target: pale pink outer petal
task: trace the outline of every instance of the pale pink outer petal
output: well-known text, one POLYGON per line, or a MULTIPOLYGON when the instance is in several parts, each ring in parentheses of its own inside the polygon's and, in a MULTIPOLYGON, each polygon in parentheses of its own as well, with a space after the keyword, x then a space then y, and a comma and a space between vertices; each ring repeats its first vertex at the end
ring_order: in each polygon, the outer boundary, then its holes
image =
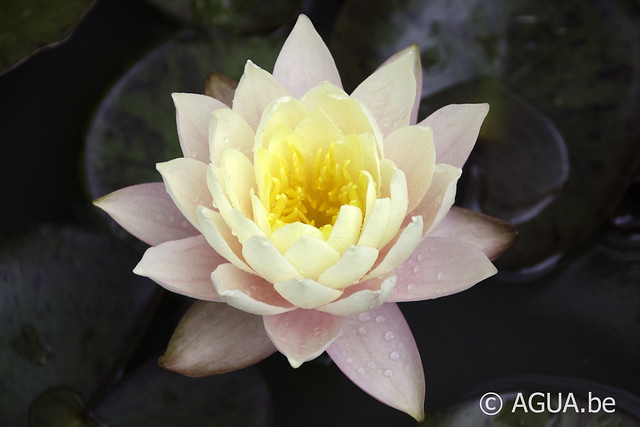
POLYGON ((197 235, 198 231, 192 226, 182 214, 166 191, 165 186, 162 182, 140 184, 120 189, 95 200, 93 204, 103 210, 120 225, 131 234, 146 243, 153 246, 171 240, 177 240, 197 235))
POLYGON ((245 65, 244 73, 240 80, 234 96, 232 110, 242 116, 255 132, 260 121, 265 108, 273 101, 283 96, 289 96, 289 94, 271 74, 249 61, 245 65))
POLYGON ((150 278, 166 289, 170 291, 197 299, 212 301, 222 301, 215 289, 211 278, 211 274, 219 264, 227 261, 214 251, 201 234, 181 240, 169 241, 148 249, 145 253, 133 272, 136 274, 150 278))
POLYGON ((460 292, 495 274, 497 270, 484 253, 477 247, 455 239, 449 239, 429 236, 424 238, 409 258, 401 267, 395 270, 398 279, 397 283, 387 301, 394 302, 415 301, 436 298, 460 292))
POLYGON ((396 275, 392 273, 385 276, 368 280, 346 288, 344 294, 340 299, 317 308, 317 310, 337 315, 345 316, 355 314, 376 308, 385 302, 396 283, 396 275))
POLYGON ((413 50, 409 50, 402 56, 379 68, 356 88, 351 95, 363 103, 373 115, 383 135, 389 135, 393 130, 410 125, 411 115, 416 95, 416 80, 413 72, 415 59, 413 50))
POLYGON ((268 335, 278 350, 286 356, 292 367, 296 368, 306 361, 314 359, 327 349, 340 332, 345 322, 345 317, 333 315, 314 310, 299 309, 294 311, 272 316, 263 316, 264 325, 268 335))
POLYGON ((241 270, 230 263, 220 264, 211 275, 215 288, 222 299, 228 304, 240 310, 259 315, 272 315, 286 312, 296 308, 279 295, 275 290, 272 284, 259 277, 241 270))
POLYGON ((454 166, 462 167, 466 161, 477 139, 482 124, 489 110, 489 104, 450 104, 439 109, 420 122, 419 126, 432 128, 436 155, 436 163, 447 163, 454 166))
MULTIPOLYGON (((420 215, 424 221, 423 233, 427 234, 436 227, 452 206, 455 200, 457 182, 462 173, 462 169, 443 163, 435 165, 432 183, 426 193, 419 205, 411 212, 411 216, 420 215)), ((408 216, 404 223, 407 222, 408 216)))
POLYGON ((396 53, 386 60, 381 66, 383 66, 394 61, 398 58, 408 53, 412 55, 413 59, 413 71, 416 82, 416 93, 414 103, 412 108, 410 124, 412 125, 416 124, 419 110, 422 92, 422 81, 423 77, 422 74, 420 53, 418 45, 414 44, 396 53))
POLYGON ((367 393, 384 403, 408 414, 421 422, 424 418, 425 382, 421 359, 411 331, 397 305, 393 303, 385 303, 377 309, 348 317, 341 334, 326 351, 347 377, 367 393))
POLYGON ((182 318, 172 336, 165 354, 159 360, 159 364, 162 368, 189 376, 196 377, 219 374, 236 370, 252 365, 272 354, 276 350, 264 329, 261 317, 240 311, 221 303, 196 301, 182 318))
POLYGON ((156 167, 162 176, 167 192, 171 197, 173 201, 178 208, 194 227, 199 228, 197 213, 197 206, 211 207, 214 202, 207 186, 207 164, 191 158, 177 158, 169 161, 157 164, 156 167))
POLYGON ((333 58, 324 42, 316 31, 311 22, 306 16, 301 14, 281 50, 274 66, 273 75, 294 97, 299 98, 310 89, 326 81, 342 88, 340 77, 333 58))
POLYGON ((435 164, 435 154, 432 131, 418 126, 408 126, 394 131, 384 139, 384 147, 385 157, 390 160, 401 170, 405 173, 407 179, 408 203, 407 212, 413 211, 423 199, 432 181, 435 164))
POLYGON ((455 206, 453 206, 437 227, 428 235, 431 237, 441 237, 458 239, 466 243, 474 245, 478 247, 486 254, 489 259, 495 259, 500 255, 508 248, 514 244, 517 238, 517 231, 515 227, 509 223, 493 217, 466 209, 455 206))
POLYGON ((204 95, 188 93, 173 93, 172 96, 176 109, 176 117, 179 139, 184 157, 193 158, 203 162, 209 162, 209 140, 208 133, 213 110, 224 108, 228 108, 225 104, 214 98, 204 95))

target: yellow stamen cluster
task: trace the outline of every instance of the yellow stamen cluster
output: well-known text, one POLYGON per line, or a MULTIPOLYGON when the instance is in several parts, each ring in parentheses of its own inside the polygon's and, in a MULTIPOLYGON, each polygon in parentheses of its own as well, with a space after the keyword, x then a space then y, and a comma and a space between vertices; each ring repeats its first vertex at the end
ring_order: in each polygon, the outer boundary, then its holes
POLYGON ((358 194, 357 186, 349 170, 350 160, 336 161, 335 156, 335 144, 331 143, 326 149, 318 148, 312 161, 307 164, 301 152, 294 142, 287 140, 290 158, 286 158, 284 153, 280 152, 270 158, 277 163, 277 167, 268 168, 276 173, 270 176, 267 181, 269 198, 265 202, 265 206, 272 229, 276 229, 285 224, 299 221, 319 228, 323 233, 330 232, 331 228, 335 222, 342 205, 352 205, 363 209, 363 204, 358 194))

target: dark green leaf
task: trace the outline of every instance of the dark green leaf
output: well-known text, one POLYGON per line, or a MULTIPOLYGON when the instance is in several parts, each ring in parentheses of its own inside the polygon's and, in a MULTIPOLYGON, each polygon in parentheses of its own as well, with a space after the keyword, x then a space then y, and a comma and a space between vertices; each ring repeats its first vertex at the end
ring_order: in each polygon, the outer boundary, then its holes
POLYGON ((69 36, 78 23, 93 5, 93 0, 54 0, 50 1, 28 0, 20 1, 3 1, 0 16, 0 73, 10 68, 38 49, 64 39, 69 36))
POLYGON ((21 425, 27 417, 27 408, 38 395, 55 387, 69 387, 76 391, 80 399, 87 401, 105 381, 110 381, 129 354, 146 322, 146 312, 156 288, 150 282, 131 273, 138 256, 114 239, 71 228, 61 229, 41 228, 29 232, 4 234, 0 246, 0 317, 3 327, 0 346, 0 412, 8 425, 21 425))

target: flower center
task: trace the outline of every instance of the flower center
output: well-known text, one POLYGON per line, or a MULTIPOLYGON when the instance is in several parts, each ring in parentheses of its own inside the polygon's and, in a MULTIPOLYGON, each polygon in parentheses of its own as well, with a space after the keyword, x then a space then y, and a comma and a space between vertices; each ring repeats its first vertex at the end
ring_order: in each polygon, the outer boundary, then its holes
POLYGON ((293 137, 286 140, 289 149, 287 153, 277 152, 272 161, 276 161, 278 165, 272 165, 271 170, 275 169, 277 173, 269 177, 269 198, 267 208, 269 220, 273 228, 278 228, 278 224, 290 223, 298 221, 320 228, 331 229, 326 225, 333 226, 342 205, 351 205, 363 209, 363 204, 356 184, 349 169, 351 161, 347 159, 340 161, 336 159, 336 143, 331 143, 325 148, 319 147, 309 165, 296 145, 293 137))

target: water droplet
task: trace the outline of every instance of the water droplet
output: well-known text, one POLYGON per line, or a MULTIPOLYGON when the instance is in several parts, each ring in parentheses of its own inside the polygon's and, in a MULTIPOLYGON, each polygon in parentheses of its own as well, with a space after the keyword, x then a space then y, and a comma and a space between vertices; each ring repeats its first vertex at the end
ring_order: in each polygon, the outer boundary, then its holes
POLYGON ((389 342, 393 340, 395 337, 394 333, 390 331, 387 331, 384 335, 384 337, 385 341, 389 342))
POLYGON ((437 280, 442 280, 444 276, 444 273, 443 272, 439 272, 436 277, 437 280))
POLYGON ((380 324, 381 323, 385 322, 386 319, 385 318, 383 315, 378 315, 375 319, 376 323, 380 324))
POLYGON ((371 314, 370 316, 369 312, 363 312, 358 315, 358 319, 363 322, 369 321, 371 318, 371 314))
POLYGON ((351 364, 353 363, 353 359, 352 358, 348 358, 346 359, 347 363, 351 364))
POLYGON ((431 253, 433 253, 437 252, 437 248, 435 247, 431 247, 430 250, 431 253))
POLYGON ((157 213, 155 216, 156 220, 159 221, 163 221, 164 219, 164 215, 160 213, 157 213))
POLYGON ((180 224, 180 226, 184 229, 188 228, 189 223, 187 222, 189 221, 183 220, 182 220, 180 224))
POLYGON ((418 273, 420 272, 421 268, 417 265, 413 267, 413 272, 417 274, 418 273))
POLYGON ((400 354, 396 351, 392 351, 389 356, 391 360, 398 360, 400 358, 400 354))
POLYGON ((314 336, 318 337, 320 336, 322 332, 320 327, 315 327, 313 331, 314 336))
POLYGON ((359 327, 358 329, 358 333, 362 334, 360 335, 365 335, 367 332, 366 328, 364 327, 359 327))
POLYGON ((170 223, 174 223, 176 218, 175 217, 173 214, 169 214, 167 218, 168 222, 170 223))
POLYGON ((197 158, 198 156, 198 152, 195 150, 191 150, 190 154, 191 158, 197 158))
POLYGON ((388 369, 384 371, 384 376, 388 377, 392 377, 394 373, 393 372, 392 370, 388 369))
POLYGON ((421 254, 419 254, 417 258, 418 261, 420 262, 424 261, 425 257, 421 254))
POLYGON ((230 139, 229 137, 225 137, 223 140, 223 143, 226 144, 230 144, 230 139))
POLYGON ((366 369, 363 367, 361 367, 357 369, 358 374, 363 375, 363 377, 366 373, 366 369))
POLYGON ((416 285, 412 283, 411 283, 407 285, 407 289, 408 291, 412 291, 416 289, 416 285))

